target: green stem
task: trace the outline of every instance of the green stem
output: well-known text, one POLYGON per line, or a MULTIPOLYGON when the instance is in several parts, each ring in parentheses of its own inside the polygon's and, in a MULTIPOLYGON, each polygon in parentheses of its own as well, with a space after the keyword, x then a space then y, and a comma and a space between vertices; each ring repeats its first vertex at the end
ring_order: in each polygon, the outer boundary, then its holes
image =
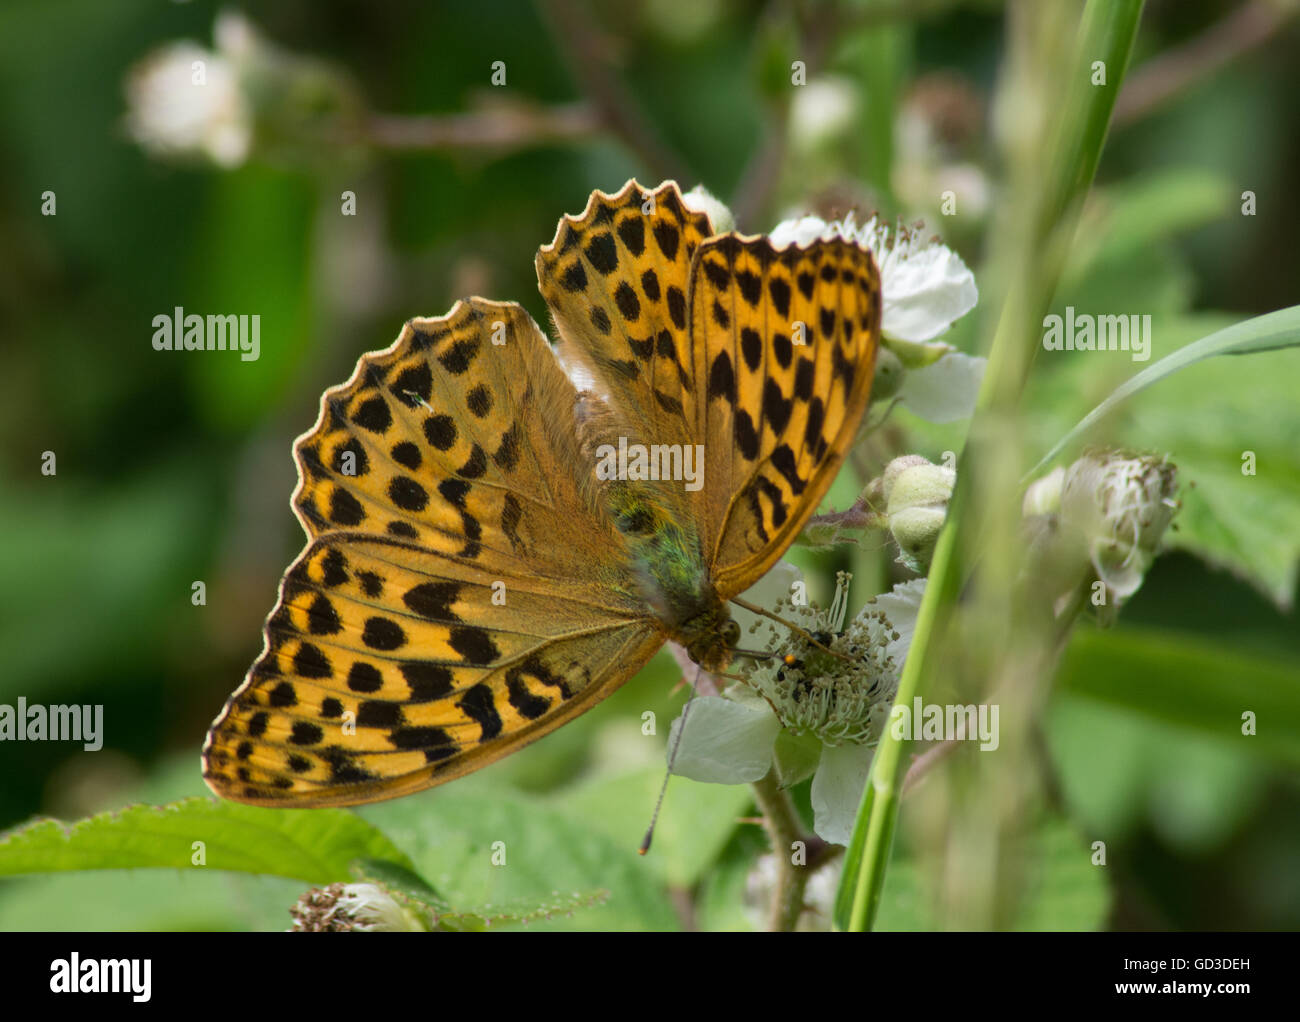
MULTIPOLYGON (((993 509, 985 498, 990 482, 1008 474, 998 463, 998 438, 1005 439, 1041 338, 1040 325, 1056 284, 1083 197, 1091 184, 1104 142, 1110 114, 1127 66, 1142 9, 1142 0, 1088 0, 1081 22, 1059 130, 1048 147, 1031 149, 1047 155, 1025 179, 1042 178, 1029 204, 1027 221, 1006 247, 1009 286, 998 321, 970 439, 962 457, 947 523, 937 545, 908 657, 900 679, 895 705, 910 705, 934 673, 940 641, 969 571, 970 551, 978 549, 993 509), (1095 60, 1106 62, 1106 85, 1092 86, 1092 67, 1095 60)), ((880 741, 848 851, 835 913, 837 926, 854 932, 869 929, 874 923, 893 840, 904 771, 900 769, 905 741, 886 728, 880 741)), ((1004 504, 1011 495, 1003 492, 997 500, 1004 504)))
POLYGON ((775 768, 761 780, 753 783, 752 787, 770 839, 777 866, 777 881, 770 906, 769 929, 774 932, 786 932, 794 930, 802 913, 805 888, 811 871, 808 867, 795 865, 792 859, 792 845, 801 839, 802 828, 795 808, 788 792, 780 787, 775 768))

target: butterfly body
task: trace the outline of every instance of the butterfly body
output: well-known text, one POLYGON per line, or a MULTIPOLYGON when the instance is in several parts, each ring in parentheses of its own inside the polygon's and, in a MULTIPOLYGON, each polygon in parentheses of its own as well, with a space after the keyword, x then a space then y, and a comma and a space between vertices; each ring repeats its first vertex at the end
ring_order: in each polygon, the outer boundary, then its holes
POLYGON ((353 804, 407 794, 469 773, 540 737, 593 706, 633 675, 670 638, 707 670, 724 670, 740 634, 726 604, 770 569, 816 509, 856 433, 868 400, 880 318, 879 276, 870 252, 843 237, 778 250, 762 237, 714 236, 706 215, 688 208, 673 182, 648 190, 633 181, 613 196, 596 192, 580 218, 567 217, 537 258, 539 286, 555 319, 555 350, 521 306, 475 298, 460 302, 444 317, 410 320, 392 347, 363 356, 350 381, 325 393, 318 422, 294 444, 301 479, 292 502, 310 543, 285 574, 258 659, 213 725, 204 748, 204 777, 218 795, 257 804, 293 807, 353 804), (597 470, 602 445, 660 445, 699 454, 694 479, 611 477, 597 470))

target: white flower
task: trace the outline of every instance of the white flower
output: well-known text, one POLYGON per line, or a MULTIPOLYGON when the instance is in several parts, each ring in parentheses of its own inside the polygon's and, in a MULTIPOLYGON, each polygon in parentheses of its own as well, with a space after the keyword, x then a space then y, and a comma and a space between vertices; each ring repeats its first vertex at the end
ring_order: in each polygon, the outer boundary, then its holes
POLYGON ((795 148, 805 152, 817 149, 823 143, 832 140, 846 132, 856 121, 858 114, 857 92, 852 80, 841 76, 825 76, 809 80, 805 85, 795 90, 789 112, 790 138, 795 148))
POLYGON ((1088 555, 1098 578, 1122 601, 1137 591, 1156 554, 1164 534, 1179 506, 1174 497, 1177 487, 1175 465, 1162 458, 1123 455, 1118 453, 1085 455, 1070 466, 1063 477, 1060 512, 1063 525, 1081 532, 1087 543, 1088 555))
POLYGON ((760 780, 772 767, 777 737, 783 732, 815 738, 822 745, 811 789, 815 832, 825 840, 843 844, 848 842, 875 746, 883 730, 910 642, 925 580, 905 583, 867 603, 846 628, 847 576, 841 575, 830 610, 792 603, 791 596, 801 577, 796 567, 782 561, 743 596, 749 602, 763 606, 811 633, 831 654, 768 619, 738 608, 733 612, 749 647, 776 654, 747 669, 748 684, 732 686, 723 697, 698 697, 672 727, 669 745, 678 744, 672 772, 706 783, 745 783, 760 780))
POLYGON ((253 117, 240 83, 239 62, 250 46, 251 26, 238 14, 222 14, 217 23, 218 52, 211 52, 192 42, 180 41, 156 50, 133 68, 126 82, 128 110, 126 118, 127 131, 141 145, 160 156, 205 157, 226 168, 240 165, 249 155, 253 133, 253 117))
POLYGON ((971 356, 955 350, 946 353, 932 364, 906 370, 898 393, 901 400, 913 413, 930 422, 945 423, 970 417, 973 413, 987 363, 986 358, 971 356))

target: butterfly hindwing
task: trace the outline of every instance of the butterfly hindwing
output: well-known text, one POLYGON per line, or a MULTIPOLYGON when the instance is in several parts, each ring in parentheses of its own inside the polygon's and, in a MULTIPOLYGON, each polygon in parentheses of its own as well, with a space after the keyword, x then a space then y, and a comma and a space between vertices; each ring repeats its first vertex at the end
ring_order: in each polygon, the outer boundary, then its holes
POLYGON ((879 272, 868 249, 839 236, 776 250, 768 238, 730 234, 711 238, 696 252, 690 284, 689 311, 698 402, 695 434, 705 446, 705 484, 694 502, 715 586, 724 599, 744 590, 767 571, 793 541, 824 496, 855 436, 870 395, 881 317, 879 272))
POLYGON ((287 574, 266 629, 266 648, 212 729, 205 753, 205 777, 219 794, 242 801, 271 805, 346 805, 403 795, 463 775, 536 739, 590 707, 638 669, 663 640, 651 623, 621 617, 592 602, 589 590, 565 591, 542 579, 523 577, 494 578, 472 564, 395 539, 335 532, 311 544, 287 574))

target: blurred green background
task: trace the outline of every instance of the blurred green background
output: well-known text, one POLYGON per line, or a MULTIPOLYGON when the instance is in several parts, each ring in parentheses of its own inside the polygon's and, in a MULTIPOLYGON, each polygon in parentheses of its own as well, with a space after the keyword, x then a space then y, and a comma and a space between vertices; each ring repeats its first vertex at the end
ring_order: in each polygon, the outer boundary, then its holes
MULTIPOLYGON (((499 149, 337 146, 269 136, 236 168, 156 159, 129 137, 124 87, 131 68, 157 46, 184 37, 210 47, 218 5, 137 0, 4 0, 0 23, 0 701, 104 704, 104 750, 88 754, 72 743, 0 744, 0 829, 43 813, 69 819, 134 801, 203 792, 197 758, 206 728, 257 652, 279 575, 303 543, 287 502, 295 481, 289 442, 313 422, 321 389, 346 378, 360 353, 388 345, 407 317, 440 314, 467 293, 520 301, 545 325, 532 262, 562 212, 580 212, 590 191, 676 174, 734 204, 743 231, 764 231, 789 212, 864 210, 926 218, 979 274, 987 232, 1003 203, 991 103, 1005 51, 1006 13, 1001 2, 916 4, 931 17, 893 18, 897 4, 688 0, 545 4, 273 0, 245 9, 258 31, 288 52, 321 58, 346 74, 346 94, 385 116, 490 115, 494 102, 527 111, 574 103, 598 114, 611 102, 625 121, 571 139, 499 149), (175 308, 261 316, 261 357, 153 351, 151 320, 175 308), (791 98, 790 61, 806 60, 810 93, 791 98), (941 216, 939 193, 958 191, 958 215, 941 216), (356 192, 357 216, 339 215, 342 191, 356 192), (490 86, 493 61, 505 61, 506 87, 490 86), (56 452, 57 476, 40 474, 44 451, 56 452), (191 605, 193 581, 206 582, 206 606, 191 605), (45 191, 56 193, 57 216, 40 214, 45 191)), ((1293 606, 1300 535, 1300 364, 1294 351, 1196 368, 1142 397, 1115 428, 1121 441, 1172 454, 1187 486, 1187 528, 1109 633, 1084 625, 1068 653, 1044 727, 1062 810, 1081 840, 1107 839, 1113 868, 1081 918, 1048 915, 1044 925, 1182 928, 1300 928, 1300 626, 1293 606), (1279 712, 1256 744, 1216 733, 1182 703, 1223 698, 1265 684, 1279 712), (1259 451, 1260 477, 1242 479, 1240 453, 1259 451)), ((1296 21, 1280 24, 1156 104, 1131 108, 1114 128, 1057 304, 1154 315, 1157 357, 1224 324, 1295 303, 1300 295, 1300 59, 1296 21), (1258 215, 1240 215, 1244 190, 1257 195, 1258 215)), ((682 702, 673 665, 663 655, 612 701, 523 754, 432 797, 472 819, 519 798, 571 796, 591 777, 633 777, 628 819, 647 817, 668 723, 682 702), (660 714, 658 743, 635 741, 644 709, 660 714)), ((236 901, 268 907, 237 918, 223 896, 173 898, 137 878, 80 876, 0 883, 0 927, 282 925, 296 885, 275 880, 236 901)), ((734 909, 762 835, 730 822, 747 811, 746 792, 675 783, 679 800, 716 829, 700 864, 648 892, 645 911, 592 925, 681 926, 674 884, 689 884, 704 923, 744 925, 734 909)), ((1027 421, 1046 447, 1135 367, 1119 358, 1040 364, 1027 421)), ((1250 6, 1216 0, 1150 0, 1128 85, 1156 88, 1161 60, 1250 6)), ((936 457, 960 443, 960 427, 933 428, 900 413, 884 444, 936 457)), ((974 353, 980 335, 975 314, 947 339, 974 353)), ((893 554, 875 549, 858 573, 884 580, 893 554)), ((262 101, 281 112, 297 99, 274 92, 262 101)), ((841 508, 858 485, 850 478, 835 491, 841 508)))

